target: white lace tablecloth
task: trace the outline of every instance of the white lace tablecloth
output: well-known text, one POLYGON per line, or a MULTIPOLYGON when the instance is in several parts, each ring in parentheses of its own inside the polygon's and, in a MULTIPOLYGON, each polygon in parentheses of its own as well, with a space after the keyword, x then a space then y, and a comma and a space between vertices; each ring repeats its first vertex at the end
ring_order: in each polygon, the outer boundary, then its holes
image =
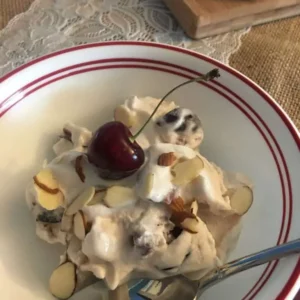
POLYGON ((151 41, 175 45, 195 50, 228 64, 229 56, 238 49, 241 43, 241 37, 250 30, 245 29, 195 41, 188 38, 161 0, 36 0, 28 11, 17 16, 0 33, 0 76, 25 63, 35 58, 60 49, 77 45, 102 41, 120 40, 151 41))

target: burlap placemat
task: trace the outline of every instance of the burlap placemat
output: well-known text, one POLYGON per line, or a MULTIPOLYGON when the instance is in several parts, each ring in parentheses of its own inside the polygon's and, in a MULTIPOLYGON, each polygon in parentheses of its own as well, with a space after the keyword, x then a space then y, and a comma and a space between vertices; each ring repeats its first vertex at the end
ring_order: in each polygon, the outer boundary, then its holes
MULTIPOLYGON (((263 88, 273 96, 289 115, 300 130, 300 17, 296 17, 256 27, 243 37, 241 48, 231 58, 230 65, 243 73, 256 82, 263 88)), ((18 14, 28 9, 33 0, 0 0, 0 29, 6 26, 9 20, 18 14)))
POLYGON ((242 39, 242 46, 230 59, 230 65, 240 71, 260 85, 264 89, 281 105, 291 118, 300 130, 300 17, 295 17, 255 27, 246 35, 242 39))
POLYGON ((15 16, 27 10, 32 2, 34 1, 32 0, 0 0, 0 30, 6 26, 9 21, 10 20, 15 16))

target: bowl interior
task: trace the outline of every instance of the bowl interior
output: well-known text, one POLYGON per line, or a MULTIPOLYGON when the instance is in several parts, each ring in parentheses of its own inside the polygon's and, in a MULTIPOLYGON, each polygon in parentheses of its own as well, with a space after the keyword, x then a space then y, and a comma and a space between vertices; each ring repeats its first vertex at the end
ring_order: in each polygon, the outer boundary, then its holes
MULTIPOLYGON (((5 95, 10 95, 20 87, 46 74, 45 78, 14 95, 7 107, 16 101, 21 100, 4 114, 0 119, 1 152, 0 171, 1 180, 0 185, 0 234, 2 238, 0 249, 0 276, 4 289, 5 299, 16 299, 22 295, 23 300, 53 299, 47 289, 48 279, 58 260, 62 247, 55 245, 48 245, 36 238, 33 221, 25 205, 24 192, 27 182, 40 168, 45 158, 50 159, 54 156, 51 149, 65 121, 71 121, 94 130, 106 121, 112 119, 114 107, 132 95, 161 97, 171 88, 185 80, 185 76, 193 76, 192 72, 156 63, 130 61, 131 57, 141 58, 148 53, 153 59, 179 65, 194 71, 205 72, 214 67, 213 63, 197 58, 191 58, 182 53, 174 56, 165 49, 152 51, 143 47, 119 47, 99 54, 88 49, 64 54, 64 67, 73 66, 71 71, 58 71, 61 67, 62 57, 53 57, 22 71, 3 82, 0 87, 5 95), (130 62, 91 63, 99 59, 123 56, 128 58, 130 62), (90 65, 74 67, 75 64, 88 62, 90 65), (56 70, 58 74, 48 74, 56 70), (14 82, 17 88, 12 88, 14 82)), ((204 128, 205 137, 200 149, 203 154, 226 170, 242 172, 252 179, 255 187, 255 199, 252 208, 244 218, 242 233, 236 249, 232 254, 231 258, 242 256, 274 245, 279 241, 283 242, 289 233, 289 239, 297 237, 297 221, 288 218, 292 210, 299 209, 299 203, 291 203, 291 190, 294 197, 300 195, 299 188, 295 186, 296 177, 300 169, 300 164, 296 145, 288 130, 275 111, 256 93, 222 68, 220 82, 225 89, 213 83, 206 85, 194 83, 184 87, 173 94, 169 99, 196 112, 201 118, 204 128), (284 160, 280 160, 280 154, 270 134, 252 110, 258 113, 271 130, 282 149, 284 160), (231 93, 228 88, 241 97, 245 104, 231 93), (289 171, 287 176, 285 162, 289 171), (289 181, 292 187, 289 192, 289 181)), ((204 294, 203 299, 242 299, 257 283, 267 267, 262 266, 229 279, 204 294)), ((289 259, 279 264, 255 299, 276 298, 292 272, 297 260, 289 259)))

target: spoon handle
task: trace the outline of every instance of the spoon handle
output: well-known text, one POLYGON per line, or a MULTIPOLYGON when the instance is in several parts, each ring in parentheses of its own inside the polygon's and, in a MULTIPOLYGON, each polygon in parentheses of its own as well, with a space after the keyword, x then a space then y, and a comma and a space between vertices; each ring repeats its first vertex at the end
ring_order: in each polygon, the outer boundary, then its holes
POLYGON ((261 251, 238 259, 228 263, 216 269, 209 273, 200 280, 198 288, 197 298, 208 288, 233 275, 257 266, 264 264, 273 260, 277 260, 292 254, 300 253, 300 239, 296 239, 296 240, 267 249, 261 251))

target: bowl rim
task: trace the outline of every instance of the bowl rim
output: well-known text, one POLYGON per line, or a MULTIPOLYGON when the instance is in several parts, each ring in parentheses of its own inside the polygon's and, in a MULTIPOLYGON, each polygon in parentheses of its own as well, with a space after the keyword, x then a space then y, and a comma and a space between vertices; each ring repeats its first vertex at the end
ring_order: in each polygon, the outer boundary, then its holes
MULTIPOLYGON (((300 150, 300 133, 291 119, 279 104, 265 91, 253 81, 235 69, 216 60, 205 55, 191 50, 170 45, 151 42, 137 41, 110 41, 108 42, 103 42, 87 44, 72 47, 53 52, 30 61, 20 66, 9 72, 0 78, 0 84, 4 84, 6 80, 12 77, 16 74, 29 67, 50 58, 71 52, 97 47, 114 46, 120 46, 124 45, 131 46, 143 46, 152 47, 170 50, 192 56, 210 63, 224 70, 240 80, 260 95, 275 111, 287 127, 293 138, 299 150, 300 150)), ((280 293, 276 298, 276 300, 282 300, 286 298, 296 285, 300 274, 300 257, 297 263, 289 278, 280 293)), ((253 287, 245 297, 255 289, 256 283, 253 287)), ((264 284, 256 291, 255 296, 260 291, 264 284)), ((6 101, 5 99, 2 103, 6 101)))

